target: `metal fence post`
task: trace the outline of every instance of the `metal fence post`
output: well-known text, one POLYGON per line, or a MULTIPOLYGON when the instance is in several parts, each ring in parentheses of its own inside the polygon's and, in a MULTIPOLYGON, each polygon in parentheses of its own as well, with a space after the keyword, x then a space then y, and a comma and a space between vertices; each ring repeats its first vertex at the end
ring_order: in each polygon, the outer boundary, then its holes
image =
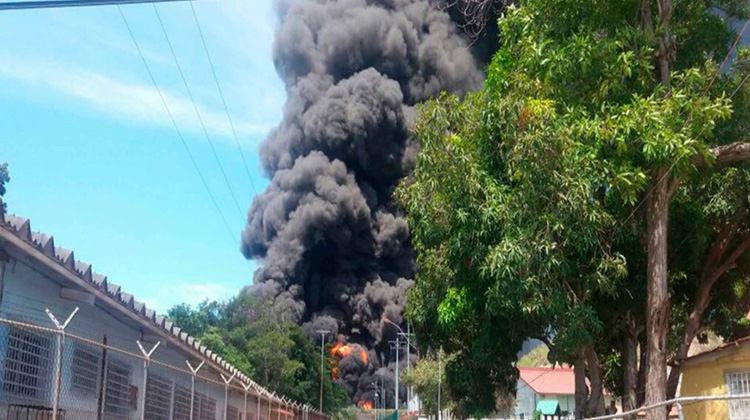
POLYGON ((229 379, 228 379, 221 373, 220 372, 220 377, 221 377, 225 384, 224 412, 223 419, 227 420, 228 414, 228 391, 229 383, 233 380, 236 375, 235 371, 229 379))
POLYGON ((268 406, 269 404, 268 411, 268 419, 266 420, 271 420, 272 412, 272 399, 274 394, 269 395, 268 400, 268 406))
POLYGON ((248 414, 248 400, 247 402, 248 396, 248 392, 251 386, 250 384, 246 384, 242 383, 242 387, 243 387, 245 392, 244 395, 244 413, 245 413, 243 417, 244 420, 250 420, 248 414))
POLYGON ((195 386, 195 380, 197 373, 201 368, 204 365, 205 361, 201 361, 197 368, 193 368, 193 367, 187 359, 186 361, 187 365, 191 372, 191 387, 190 410, 190 420, 193 420, 194 414, 194 408, 195 386))
POLYGON ((59 416, 59 409, 61 389, 62 375, 63 351, 63 347, 65 340, 65 330, 79 309, 77 306, 62 325, 60 323, 48 308, 44 310, 48 316, 56 326, 57 332, 56 366, 55 371, 53 402, 52 420, 58 420, 59 416))
POLYGON ((153 353, 160 345, 160 341, 155 344, 150 351, 146 351, 138 339, 136 342, 138 346, 144 357, 144 377, 142 391, 142 398, 140 403, 141 409, 141 420, 145 420, 146 396, 146 391, 148 380, 148 371, 150 362, 150 358, 153 353))

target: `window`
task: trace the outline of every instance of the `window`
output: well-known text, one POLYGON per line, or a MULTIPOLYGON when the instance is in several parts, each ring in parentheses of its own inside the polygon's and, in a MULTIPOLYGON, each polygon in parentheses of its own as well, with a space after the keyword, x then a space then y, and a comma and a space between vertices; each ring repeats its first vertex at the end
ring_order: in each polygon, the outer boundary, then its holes
POLYGON ((239 411, 236 407, 229 405, 227 407, 227 420, 239 420, 239 411))
MULTIPOLYGON (((176 386, 174 392, 173 409, 173 420, 190 420, 190 408, 191 394, 190 389, 179 386, 176 386)), ((197 397, 194 403, 195 411, 197 411, 198 404, 197 397)))
POLYGON ((216 420, 216 400, 209 397, 203 396, 201 399, 199 420, 216 420))
MULTIPOLYGON (((726 374, 727 390, 730 395, 750 394, 750 371, 745 371, 743 372, 732 372, 726 374)), ((730 420, 745 420, 750 418, 750 401, 746 400, 730 400, 730 420)))
POLYGON ((137 408, 137 388, 130 384, 131 369, 129 365, 115 358, 110 357, 107 366, 107 372, 105 403, 104 409, 107 414, 126 415, 137 408))
POLYGON ((159 376, 149 373, 146 387, 145 410, 145 417, 151 420, 169 420, 170 416, 170 410, 172 391, 172 381, 159 376))
POLYGON ((51 339, 37 333, 13 327, 9 327, 8 331, 6 355, 4 364, 3 383, 3 391, 10 394, 37 399, 41 398, 49 391, 48 386, 51 382, 49 378, 51 367, 51 339))
POLYGON ((100 354, 98 350, 76 342, 73 355, 72 372, 72 387, 91 394, 95 394, 98 388, 99 377, 100 373, 100 354))

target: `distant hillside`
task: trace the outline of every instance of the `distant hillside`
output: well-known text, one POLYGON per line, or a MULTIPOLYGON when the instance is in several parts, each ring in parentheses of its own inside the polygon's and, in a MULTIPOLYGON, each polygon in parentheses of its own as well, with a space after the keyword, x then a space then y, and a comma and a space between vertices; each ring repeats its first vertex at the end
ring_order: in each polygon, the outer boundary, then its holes
POLYGON ((552 367, 551 363, 548 360, 549 348, 544 344, 538 341, 538 345, 521 357, 518 362, 518 367, 552 367))

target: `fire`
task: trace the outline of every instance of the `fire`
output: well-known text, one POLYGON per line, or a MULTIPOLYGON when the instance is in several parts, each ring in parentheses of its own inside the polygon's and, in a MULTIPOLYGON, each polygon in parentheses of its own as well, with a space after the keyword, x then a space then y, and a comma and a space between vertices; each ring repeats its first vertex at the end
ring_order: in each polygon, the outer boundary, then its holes
POLYGON ((339 342, 334 345, 331 350, 331 355, 337 357, 340 359, 347 357, 352 353, 353 349, 351 345, 339 342))
POLYGON ((338 380, 338 365, 339 361, 353 354, 357 354, 360 360, 366 365, 368 364, 368 354, 365 349, 361 348, 361 346, 354 344, 349 344, 341 342, 337 342, 331 349, 332 376, 334 380, 338 380))
POLYGON ((358 404, 361 409, 366 410, 372 410, 373 408, 373 403, 370 401, 363 400, 358 403, 358 404))

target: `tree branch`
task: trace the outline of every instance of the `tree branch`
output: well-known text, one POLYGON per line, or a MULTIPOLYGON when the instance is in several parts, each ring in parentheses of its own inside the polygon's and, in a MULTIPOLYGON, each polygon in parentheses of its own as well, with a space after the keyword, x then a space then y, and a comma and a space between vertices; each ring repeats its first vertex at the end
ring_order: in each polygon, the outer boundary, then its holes
POLYGON ((712 147, 709 152, 715 157, 714 165, 721 166, 727 165, 739 162, 746 162, 750 161, 750 142, 737 141, 726 145, 712 147))
POLYGON ((713 285, 724 273, 733 268, 736 267, 736 261, 750 246, 750 234, 747 234, 743 240, 733 252, 722 265, 715 270, 710 279, 710 281, 713 285))

